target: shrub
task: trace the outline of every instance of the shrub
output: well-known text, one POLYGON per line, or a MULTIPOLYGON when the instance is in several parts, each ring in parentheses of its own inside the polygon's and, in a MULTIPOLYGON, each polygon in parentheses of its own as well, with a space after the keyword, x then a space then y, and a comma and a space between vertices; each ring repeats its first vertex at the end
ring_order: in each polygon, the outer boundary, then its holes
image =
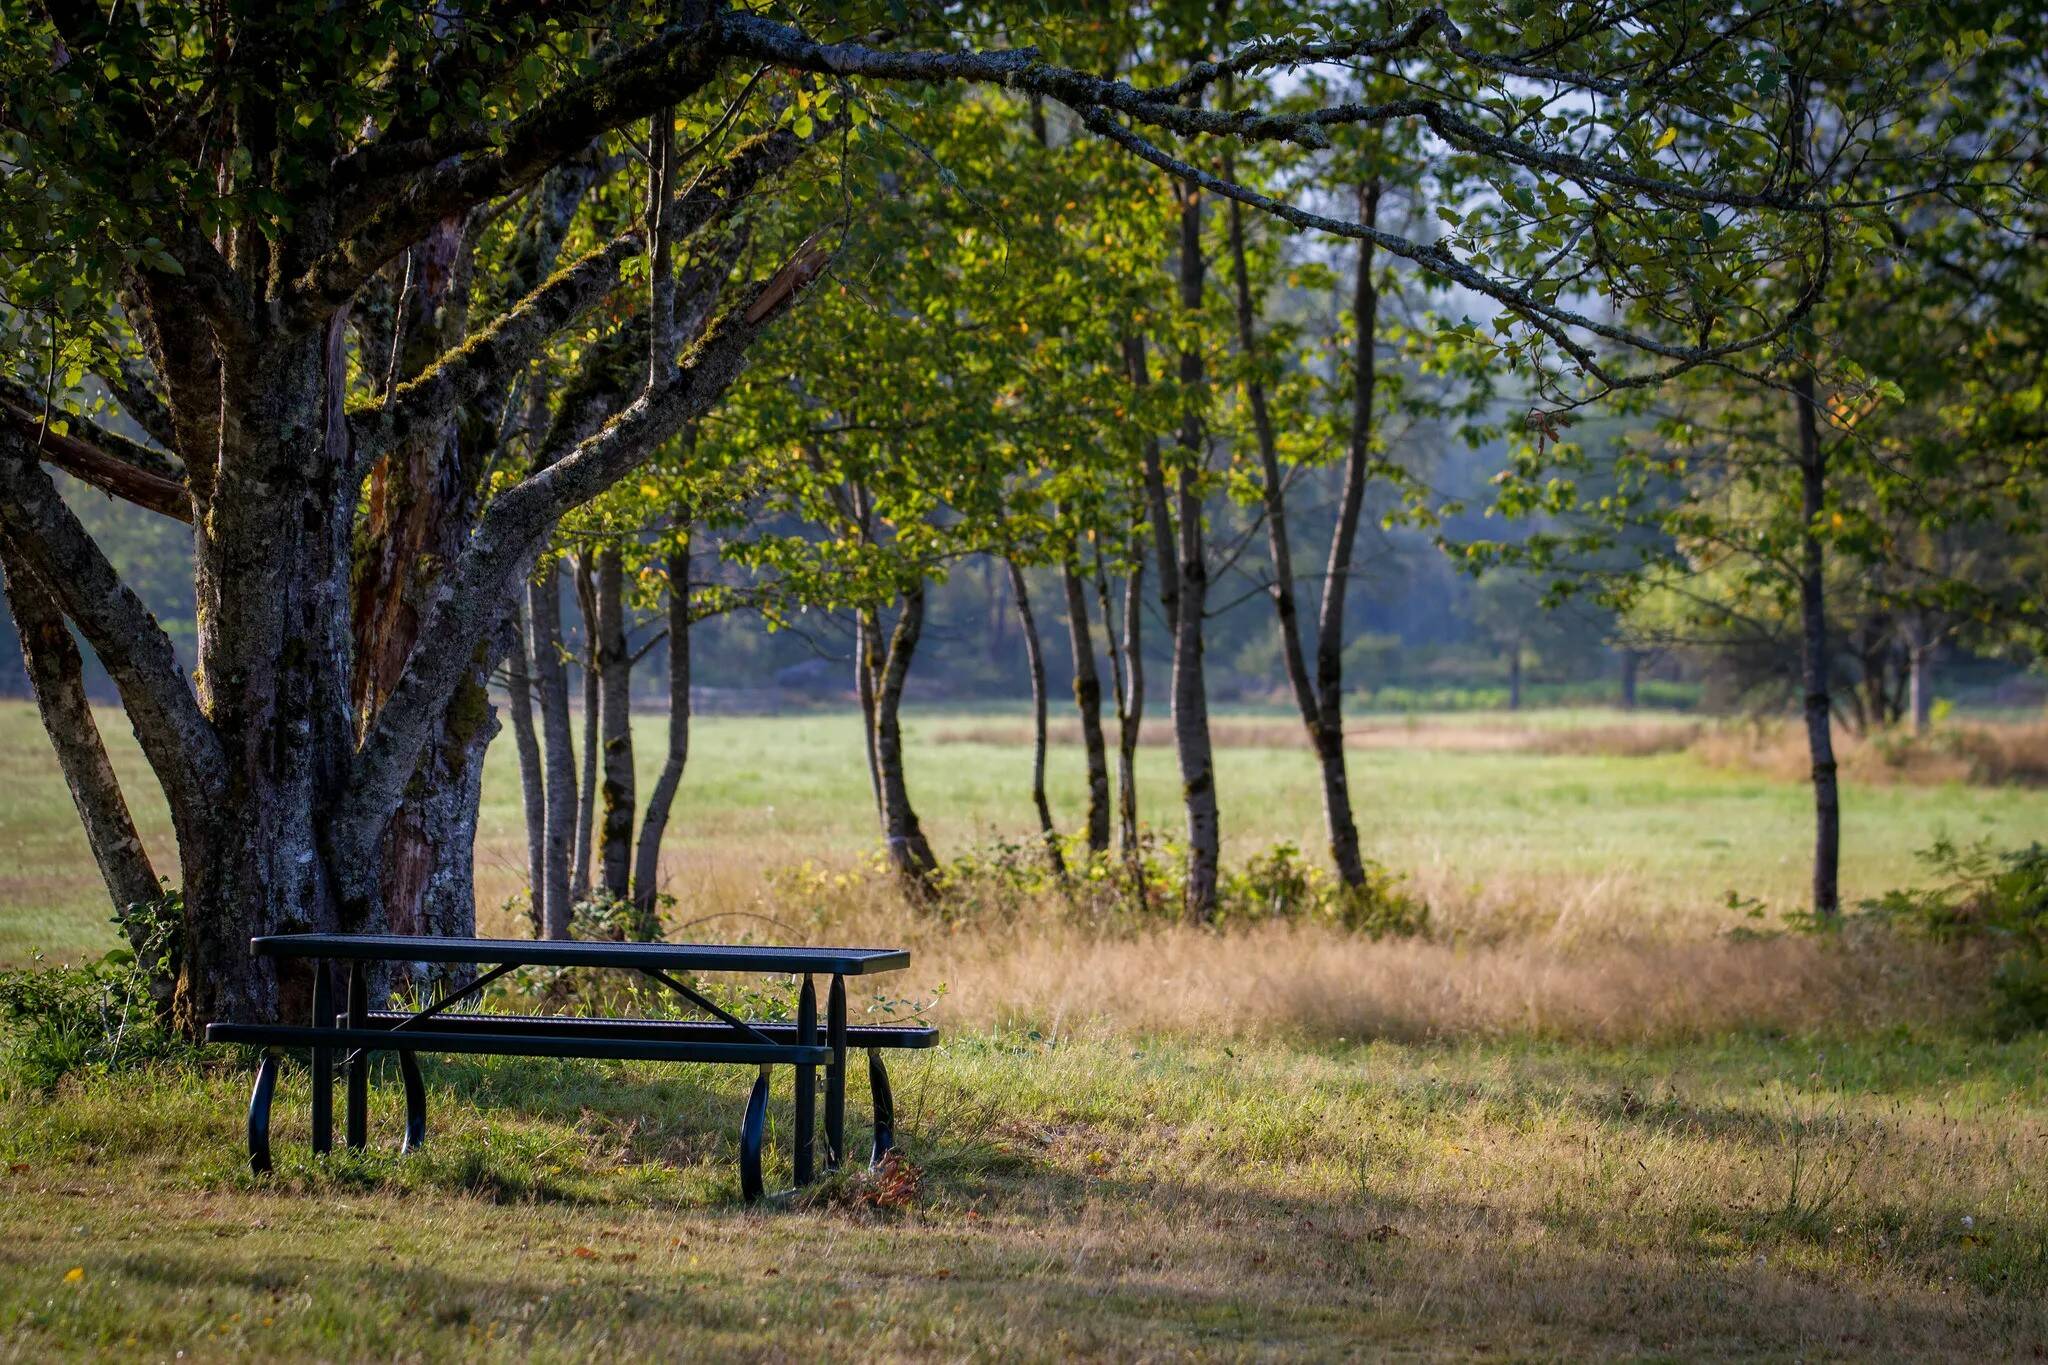
POLYGON ((2012 1034, 2048 1026, 2048 848, 2037 842, 2022 849, 1997 851, 1985 840, 1962 847, 1944 838, 1917 856, 1941 879, 1926 889, 1890 891, 1878 900, 1863 902, 1862 911, 1939 942, 1985 942, 2000 956, 1992 981, 1995 1001, 1993 1022, 1999 1033, 2012 1034))
POLYGON ((168 1008, 175 971, 175 951, 184 911, 181 893, 167 886, 158 900, 135 903, 113 921, 129 937, 132 947, 118 948, 81 965, 45 965, 41 954, 34 954, 34 967, 0 973, 0 1051, 8 1077, 26 1089, 46 1093, 71 1072, 90 1067, 115 1068, 188 1052, 188 1045, 169 1027, 168 1008))
POLYGON ((662 911, 673 904, 673 897, 658 894, 656 905, 644 911, 627 898, 617 896, 602 888, 595 888, 588 899, 576 902, 571 909, 569 929, 571 938, 590 941, 639 942, 660 941, 666 934, 662 911))
POLYGON ((137 1064, 182 1052, 186 1047, 163 1021, 146 972, 138 967, 133 951, 123 947, 82 965, 45 966, 38 953, 35 966, 0 974, 0 1025, 4 1025, 4 1068, 9 1077, 26 1090, 47 1093, 72 1071, 137 1064))
POLYGON ((1226 875, 1219 890, 1218 922, 1319 919, 1374 938, 1416 936, 1426 931, 1429 915, 1428 906, 1402 889, 1402 878, 1376 862, 1366 861, 1364 882, 1351 888, 1306 860, 1292 843, 1281 842, 1252 857, 1239 869, 1226 875))

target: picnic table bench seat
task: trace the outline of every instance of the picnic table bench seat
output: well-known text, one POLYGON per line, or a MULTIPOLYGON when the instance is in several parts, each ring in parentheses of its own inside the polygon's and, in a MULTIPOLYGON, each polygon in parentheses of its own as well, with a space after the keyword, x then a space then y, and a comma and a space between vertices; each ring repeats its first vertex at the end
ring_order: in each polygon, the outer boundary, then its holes
POLYGON ((761 1159, 771 1068, 789 1064, 797 1077, 794 1167, 799 1185, 812 1177, 815 1118, 815 1070, 825 1068, 826 1164, 838 1166, 844 1147, 844 1071, 848 1050, 866 1051, 874 1118, 872 1160, 879 1163, 894 1145, 894 1102, 881 1051, 933 1047, 938 1030, 919 1024, 847 1024, 844 976, 904 966, 909 954, 894 950, 409 938, 387 935, 283 935, 251 940, 254 952, 314 960, 313 1023, 307 1024, 221 1022, 207 1026, 206 1041, 264 1048, 248 1108, 248 1141, 252 1170, 270 1170, 270 1114, 281 1048, 304 1048, 311 1052, 314 1085, 312 1146, 316 1154, 332 1149, 332 1070, 342 1066, 347 1079, 347 1143, 356 1150, 366 1145, 368 1061, 375 1052, 395 1052, 406 1099, 403 1151, 417 1150, 426 1135, 426 1098, 417 1052, 750 1064, 759 1068, 741 1125, 740 1168, 742 1195, 751 1202, 763 1194, 761 1159), (519 965, 627 967, 661 983, 713 1018, 679 1019, 452 1013, 450 1008, 519 965), (795 1022, 738 1019, 670 973, 704 970, 788 972, 802 977, 795 1022), (376 962, 465 962, 485 968, 468 984, 418 1012, 367 1009, 366 966, 376 962), (326 973, 329 958, 349 965, 347 1010, 334 1012, 326 973), (819 1029, 813 971, 831 975, 827 1021, 819 1029))

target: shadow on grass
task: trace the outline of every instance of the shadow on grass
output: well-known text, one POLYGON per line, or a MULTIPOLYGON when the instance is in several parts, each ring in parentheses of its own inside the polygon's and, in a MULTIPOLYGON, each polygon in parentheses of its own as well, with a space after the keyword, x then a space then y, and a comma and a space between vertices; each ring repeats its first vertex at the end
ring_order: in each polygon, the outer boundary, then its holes
MULTIPOLYGON (((303 1063, 290 1069, 273 1109, 272 1145, 279 1180, 304 1189, 442 1189, 503 1202, 531 1200, 599 1205, 738 1202, 739 1137, 753 1068, 608 1062, 573 1059, 421 1058, 427 1101, 427 1141, 415 1154, 397 1153, 397 1067, 384 1060, 373 1073, 370 1146, 354 1153, 340 1145, 340 1103, 337 1085, 336 1149, 323 1160, 310 1156, 309 1100, 303 1063)), ((931 1105, 922 1070, 897 1067, 897 1144, 935 1178, 970 1182, 991 1172, 1022 1173, 1029 1161, 989 1141, 994 1100, 969 1108, 931 1105)), ((790 1067, 776 1067, 772 1075, 763 1171, 771 1193, 792 1184, 794 1078, 790 1067)), ((846 1167, 865 1166, 873 1145, 865 1065, 848 1068, 846 1167)), ((826 1160, 821 1127, 814 1152, 821 1173, 826 1160)), ((266 1182, 250 1176, 242 1182, 258 1189, 266 1182)))

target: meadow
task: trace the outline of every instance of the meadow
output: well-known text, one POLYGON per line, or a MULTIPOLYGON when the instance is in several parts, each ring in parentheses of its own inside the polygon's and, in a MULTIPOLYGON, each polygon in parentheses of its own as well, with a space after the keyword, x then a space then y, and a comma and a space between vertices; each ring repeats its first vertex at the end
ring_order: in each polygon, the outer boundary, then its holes
MULTIPOLYGON (((2048 1352, 2048 1041, 1985 1032, 1975 957, 1859 933, 1824 939, 1781 929, 1806 877, 1806 791, 1794 780, 1681 743, 1569 740, 1623 723, 1594 712, 1362 725, 1351 771, 1366 846, 1432 907, 1426 936, 1375 941, 1311 923, 1217 931, 1078 917, 1049 898, 940 915, 906 908, 877 870, 857 721, 841 715, 701 719, 666 853, 676 937, 903 942, 916 958, 889 993, 927 1004, 949 1041, 897 1071, 910 1181, 845 1176, 767 1210, 743 1209, 730 1171, 745 1078, 713 1068, 455 1059, 428 1065, 435 1129, 418 1157, 397 1157, 395 1085, 377 1087, 371 1152, 314 1162, 304 1154, 306 1078, 293 1068, 280 1091, 279 1175, 257 1182, 241 1166, 242 1059, 181 1057, 74 1073, 47 1090, 11 1081, 0 1114, 0 1355, 159 1358, 629 1356, 977 1358, 2027 1358, 2048 1352)), ((107 910, 33 713, 5 704, 0 731, 0 964, 77 959, 113 945, 107 910)), ((1851 783, 1845 800, 1844 897, 1852 902, 1925 875, 1913 853, 1940 835, 2010 845, 2048 836, 2048 792, 2004 786, 1851 783)), ((1028 834, 1028 762, 1014 718, 935 713, 910 721, 910 781, 942 857, 1028 834)), ((1217 758, 1229 862, 1287 840, 1314 854, 1321 822, 1311 763, 1269 719, 1230 717, 1217 758)), ((487 779, 479 878, 485 932, 524 933, 523 840, 509 744, 497 745, 487 779)), ((161 849, 165 822, 117 715, 104 723, 146 836, 161 849)), ((1146 747, 1140 781, 1153 820, 1171 823, 1172 751, 1146 747)), ((1077 818, 1080 759, 1070 744, 1053 751, 1054 806, 1077 818)))

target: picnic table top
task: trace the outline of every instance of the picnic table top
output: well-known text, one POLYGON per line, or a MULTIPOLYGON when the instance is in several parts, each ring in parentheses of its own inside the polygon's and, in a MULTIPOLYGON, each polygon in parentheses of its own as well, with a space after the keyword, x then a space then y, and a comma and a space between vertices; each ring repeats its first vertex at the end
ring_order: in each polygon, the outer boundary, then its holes
POLYGON ((429 937, 381 934, 321 934, 262 935, 251 939, 251 952, 275 957, 414 962, 456 962, 497 965, 547 965, 675 970, 860 975, 902 969, 910 964, 908 950, 888 948, 825 947, 429 937))

